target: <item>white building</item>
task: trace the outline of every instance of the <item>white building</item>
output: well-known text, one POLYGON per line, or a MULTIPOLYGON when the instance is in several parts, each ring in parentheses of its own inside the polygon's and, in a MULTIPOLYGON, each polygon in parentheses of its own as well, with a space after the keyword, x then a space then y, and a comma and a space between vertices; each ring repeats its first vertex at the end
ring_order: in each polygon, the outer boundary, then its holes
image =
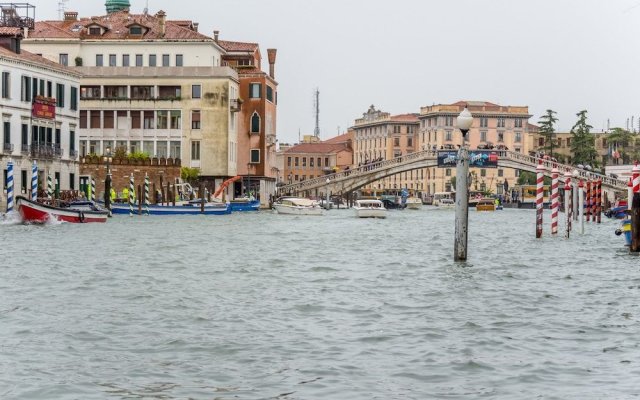
POLYGON ((214 39, 198 32, 198 24, 191 21, 170 21, 162 10, 155 14, 131 14, 125 1, 107 1, 108 12, 105 16, 78 19, 77 12, 66 12, 62 21, 38 21, 23 42, 24 47, 49 59, 72 67, 83 74, 80 96, 79 150, 81 156, 92 153, 100 155, 123 147, 128 153, 143 152, 152 157, 180 158, 183 166, 199 168, 201 177, 217 184, 228 177, 236 175, 237 155, 237 131, 236 114, 239 110, 238 73, 232 68, 220 65, 224 51, 214 39))
POLYGON ((45 188, 47 175, 51 176, 58 190, 74 190, 78 188, 78 135, 80 73, 21 49, 23 28, 0 26, 0 112, 2 120, 2 146, 0 150, 0 167, 3 172, 3 190, 0 208, 3 212, 6 206, 7 166, 8 161, 12 160, 14 164, 14 195, 30 193, 31 185, 31 169, 34 159, 39 167, 39 189, 45 188))

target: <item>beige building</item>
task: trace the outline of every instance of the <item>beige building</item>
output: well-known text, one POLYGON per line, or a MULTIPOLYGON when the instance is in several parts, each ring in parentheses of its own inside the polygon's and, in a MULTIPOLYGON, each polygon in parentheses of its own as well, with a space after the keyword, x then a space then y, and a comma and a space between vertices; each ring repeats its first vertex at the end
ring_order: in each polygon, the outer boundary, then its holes
MULTIPOLYGON (((418 141, 419 120, 417 114, 407 114, 392 116, 387 112, 378 110, 372 105, 363 115, 363 117, 355 120, 355 125, 351 128, 353 132, 354 167, 365 165, 373 162, 387 160, 415 152, 420 148, 418 141)), ((387 177, 381 180, 370 183, 361 189, 364 194, 394 194, 404 188, 408 189, 411 194, 420 195, 427 189, 426 180, 428 169, 424 168, 401 173, 387 177)))
MULTIPOLYGON (((473 123, 467 137, 470 149, 505 149, 527 154, 531 144, 528 138, 528 120, 531 116, 527 106, 503 106, 487 102, 475 101, 465 102, 461 101, 453 104, 440 104, 421 108, 419 119, 421 124, 418 139, 418 145, 420 149, 456 150, 462 143, 462 136, 455 124, 456 118, 466 106, 473 116, 473 123)), ((495 194, 502 194, 505 180, 511 188, 517 182, 517 171, 512 169, 492 168, 471 168, 471 190, 489 191, 495 194)), ((455 168, 428 168, 427 177, 429 183, 425 190, 430 194, 446 191, 451 191, 453 187, 451 178, 455 177, 455 168)))

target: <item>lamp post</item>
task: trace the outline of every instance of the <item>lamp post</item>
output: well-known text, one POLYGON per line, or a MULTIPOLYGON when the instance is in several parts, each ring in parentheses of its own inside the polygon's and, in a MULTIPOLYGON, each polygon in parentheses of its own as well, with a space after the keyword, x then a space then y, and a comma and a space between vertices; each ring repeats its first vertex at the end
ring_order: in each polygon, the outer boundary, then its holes
POLYGON ((111 183, 112 183, 110 167, 109 165, 112 160, 111 149, 107 146, 105 155, 103 156, 103 160, 106 166, 105 186, 104 197, 105 208, 109 211, 109 218, 112 215, 111 210, 111 198, 110 194, 111 190, 111 183))
POLYGON ((329 186, 330 180, 328 177, 326 180, 327 187, 326 188, 326 199, 325 206, 326 210, 329 210, 330 206, 329 208, 329 186))
POLYGON ((247 163, 247 171, 248 175, 247 177, 248 179, 246 192, 246 196, 250 198, 251 196, 250 192, 251 182, 251 163, 247 163))
POLYGON ((455 226, 454 257, 454 261, 463 261, 467 259, 468 214, 468 200, 469 190, 468 185, 469 173, 469 158, 468 147, 466 144, 466 136, 473 122, 473 117, 466 107, 457 118, 457 126, 462 134, 462 144, 458 152, 456 170, 456 203, 455 226))

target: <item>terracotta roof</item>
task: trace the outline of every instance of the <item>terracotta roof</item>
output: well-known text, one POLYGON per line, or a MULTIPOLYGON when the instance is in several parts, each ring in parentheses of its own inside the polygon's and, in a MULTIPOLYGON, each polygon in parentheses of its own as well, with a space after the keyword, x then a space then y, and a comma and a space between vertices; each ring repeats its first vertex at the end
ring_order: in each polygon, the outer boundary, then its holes
POLYGON ((409 123, 414 122, 418 123, 419 121, 418 117, 419 115, 417 114, 412 113, 408 114, 403 114, 392 116, 390 117, 390 121, 393 122, 407 122, 409 123))
POLYGON ((493 107, 498 107, 500 106, 494 103, 482 101, 462 101, 462 100, 452 104, 451 105, 463 106, 462 107, 466 106, 471 107, 471 106, 478 107, 488 106, 493 107))
POLYGON ((333 153, 338 151, 347 149, 344 144, 320 143, 302 143, 291 147, 284 152, 287 153, 307 153, 322 154, 333 153))
POLYGON ((29 38, 73 38, 94 40, 98 39, 111 40, 119 39, 144 40, 156 39, 161 40, 195 40, 199 41, 214 40, 209 37, 184 26, 182 21, 165 20, 165 36, 161 35, 160 19, 154 15, 132 14, 124 10, 109 15, 73 20, 39 21, 35 23, 35 29, 30 32, 29 38), (88 35, 87 27, 96 24, 108 28, 102 36, 88 35), (127 26, 140 25, 150 29, 143 35, 130 35, 127 26))
POLYGON ((0 27, 0 35, 15 35, 22 34, 22 29, 17 27, 0 27))
POLYGON ((234 51, 254 51, 258 49, 259 45, 256 43, 236 42, 232 41, 228 41, 218 40, 218 44, 227 51, 233 52, 234 51))
POLYGON ((323 143, 328 144, 339 144, 347 142, 348 140, 352 140, 352 134, 348 132, 343 134, 342 134, 324 141, 323 143))
POLYGON ((70 68, 64 66, 58 63, 48 60, 43 57, 29 52, 24 50, 21 50, 20 54, 16 54, 16 53, 4 47, 0 46, 0 56, 5 57, 14 58, 14 59, 28 62, 38 64, 45 67, 51 68, 57 70, 61 72, 70 73, 76 76, 81 76, 81 74, 74 70, 70 68))

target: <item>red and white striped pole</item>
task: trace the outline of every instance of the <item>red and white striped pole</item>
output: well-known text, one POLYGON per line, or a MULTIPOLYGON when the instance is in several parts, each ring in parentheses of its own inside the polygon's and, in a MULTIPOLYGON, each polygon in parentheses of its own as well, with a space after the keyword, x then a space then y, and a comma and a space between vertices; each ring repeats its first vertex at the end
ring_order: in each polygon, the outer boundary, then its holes
POLYGON ((590 221, 591 209, 591 183, 588 179, 585 184, 585 208, 584 212, 586 221, 588 222, 590 221))
POLYGON ((591 198, 590 202, 591 208, 591 216, 592 222, 596 223, 596 199, 597 185, 596 181, 593 181, 591 185, 591 198))
MULTIPOLYGON (((565 200, 565 204, 567 204, 569 208, 565 208, 565 212, 568 216, 570 222, 573 217, 573 208, 572 203, 573 205, 572 199, 573 201, 571 182, 572 173, 568 171, 566 171, 564 175, 565 183, 569 185, 569 190, 568 194, 569 196, 568 203, 566 199, 565 200)), ((571 230, 571 223, 569 223, 569 225, 568 229, 571 230)), ((565 189, 566 191, 566 186, 565 189)))
POLYGON ((627 198, 628 210, 631 210, 632 206, 633 192, 633 180, 634 179, 630 178, 627 187, 627 198))
POLYGON ((569 239, 571 228, 571 186, 570 179, 565 174, 564 197, 565 222, 565 237, 569 239))
POLYGON ((640 192, 640 166, 638 166, 637 160, 632 170, 633 188, 633 193, 637 193, 640 192))
POLYGON ((602 180, 598 179, 596 185, 597 185, 596 196, 596 211, 597 223, 601 223, 602 201, 602 180))
POLYGON ((551 199, 551 231, 552 235, 556 235, 558 232, 558 213, 559 203, 558 198, 559 176, 559 172, 557 168, 553 168, 552 171, 551 199))
POLYGON ((584 223, 585 219, 584 216, 585 210, 584 203, 585 199, 584 192, 584 184, 581 178, 578 185, 578 214, 580 234, 584 234, 584 223))
POLYGON ((544 189, 543 185, 544 181, 544 174, 545 168, 541 163, 536 167, 537 177, 536 205, 536 238, 541 238, 543 229, 543 201, 544 189))

